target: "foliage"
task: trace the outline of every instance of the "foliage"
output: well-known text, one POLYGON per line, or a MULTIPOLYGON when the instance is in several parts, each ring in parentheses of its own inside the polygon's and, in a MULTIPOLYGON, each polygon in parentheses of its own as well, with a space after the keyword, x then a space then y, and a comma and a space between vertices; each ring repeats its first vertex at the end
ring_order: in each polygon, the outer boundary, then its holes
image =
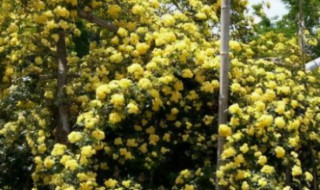
POLYGON ((318 111, 318 85, 313 75, 300 72, 301 64, 298 57, 301 53, 296 38, 287 38, 283 35, 270 32, 254 38, 247 43, 240 43, 248 31, 242 31, 248 22, 242 15, 248 1, 234 1, 234 17, 240 20, 233 23, 233 38, 239 40, 230 42, 232 64, 231 79, 231 91, 230 124, 218 127, 217 121, 220 57, 218 36, 215 32, 219 24, 220 1, 189 0, 185 1, 159 1, 155 0, 105 1, 90 0, 18 1, 2 0, 0 22, 0 76, 1 82, 0 105, 0 153, 1 169, 0 186, 7 189, 84 189, 213 189, 216 167, 216 138, 218 132, 227 138, 224 154, 224 164, 217 173, 221 183, 235 189, 267 188, 273 185, 278 188, 288 185, 312 187, 311 182, 316 176, 319 132, 316 123, 318 111), (63 93, 58 93, 58 63, 60 59, 57 54, 58 42, 61 38, 61 33, 65 34, 68 69, 68 80, 63 93), (67 106, 71 130, 67 137, 68 143, 57 142, 59 110, 61 104, 67 106), (267 155, 267 167, 257 165, 256 160, 267 155), (312 155, 314 163, 301 161, 312 155), (288 177, 286 172, 291 166, 294 173, 288 177), (106 26, 106 22, 116 28, 116 32, 106 26), (292 153, 292 158, 284 159, 283 154, 288 155, 292 153), (245 153, 241 153, 245 147, 246 143, 249 150, 245 153), (271 57, 281 57, 276 60, 265 60, 271 57), (270 183, 265 186, 264 179, 270 179, 270 183), (303 94, 303 90, 308 90, 309 94, 303 94), (105 22, 94 23, 98 19, 105 22), (290 125, 282 126, 283 122, 290 125))

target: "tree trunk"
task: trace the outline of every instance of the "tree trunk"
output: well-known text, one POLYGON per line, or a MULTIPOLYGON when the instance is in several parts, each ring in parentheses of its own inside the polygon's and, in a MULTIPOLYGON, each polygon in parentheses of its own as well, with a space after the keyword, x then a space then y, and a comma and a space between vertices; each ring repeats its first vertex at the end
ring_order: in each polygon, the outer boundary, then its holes
POLYGON ((66 96, 65 91, 64 89, 67 83, 67 55, 65 39, 65 32, 63 31, 59 31, 59 38, 57 44, 58 69, 58 81, 57 92, 59 116, 59 122, 57 127, 55 130, 55 136, 56 140, 60 143, 67 144, 67 135, 68 135, 70 131, 68 113, 68 107, 66 103, 66 96))
MULTIPOLYGON (((230 0, 222 0, 221 11, 221 41, 220 54, 221 58, 220 75, 220 83, 219 106, 219 126, 222 124, 226 124, 227 122, 228 97, 229 90, 228 89, 228 82, 229 60, 229 40, 230 36, 229 32, 230 28, 230 0)), ((220 167, 222 164, 221 155, 223 150, 224 142, 224 137, 220 136, 218 132, 218 137, 217 160, 217 166, 216 170, 218 171, 220 167)), ((219 185, 219 181, 217 177, 216 176, 216 190, 220 190, 223 188, 219 185)))

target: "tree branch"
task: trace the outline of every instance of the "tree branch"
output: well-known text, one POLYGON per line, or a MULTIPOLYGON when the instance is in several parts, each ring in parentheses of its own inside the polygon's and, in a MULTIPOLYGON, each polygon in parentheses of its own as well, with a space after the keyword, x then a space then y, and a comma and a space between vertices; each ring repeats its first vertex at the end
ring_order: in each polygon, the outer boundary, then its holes
POLYGON ((118 29, 118 27, 111 22, 109 22, 100 18, 95 15, 90 13, 86 13, 86 12, 82 10, 78 10, 78 11, 80 18, 82 18, 91 22, 97 24, 97 25, 107 29, 108 30, 116 33, 118 29))

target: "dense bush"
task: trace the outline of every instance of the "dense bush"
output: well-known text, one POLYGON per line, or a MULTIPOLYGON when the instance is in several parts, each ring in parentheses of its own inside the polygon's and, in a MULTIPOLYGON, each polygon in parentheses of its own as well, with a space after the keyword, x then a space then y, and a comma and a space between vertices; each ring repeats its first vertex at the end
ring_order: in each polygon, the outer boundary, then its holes
MULTIPOLYGON (((217 27, 220 1, 210 5, 198 0, 190 0, 178 4, 185 6, 183 10, 169 9, 170 2, 153 0, 147 1, 137 0, 119 1, 121 6, 114 2, 91 1, 79 2, 73 0, 55 1, 12 2, 3 0, 2 8, 0 46, 0 77, 2 81, 0 98, 0 185, 5 189, 115 189, 214 189, 216 174, 220 179, 220 183, 234 189, 281 189, 287 185, 298 188, 312 187, 318 166, 317 154, 318 132, 316 121, 319 117, 317 81, 313 75, 298 71, 300 51, 296 39, 287 39, 282 35, 271 33, 261 36, 246 44, 231 40, 230 45, 231 71, 229 123, 218 127, 217 122, 220 60, 219 55, 219 42, 213 33, 212 27, 217 27), (57 89, 57 43, 61 37, 62 31, 65 35, 68 69, 68 83, 60 95, 57 89), (69 123, 72 127, 65 144, 59 138, 59 108, 62 104, 68 108, 69 123), (80 10, 106 20, 111 20, 117 29, 113 32, 80 18, 80 10), (216 172, 216 141, 218 132, 227 139, 223 155, 224 165, 216 172), (285 59, 275 62, 266 60, 274 55, 285 59)), ((236 1, 237 13, 242 16, 247 1, 236 1)))

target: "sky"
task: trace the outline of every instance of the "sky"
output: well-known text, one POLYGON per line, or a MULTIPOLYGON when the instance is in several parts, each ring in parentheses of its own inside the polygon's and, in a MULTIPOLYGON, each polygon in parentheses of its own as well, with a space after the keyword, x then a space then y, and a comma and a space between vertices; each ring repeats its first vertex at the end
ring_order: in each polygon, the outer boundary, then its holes
POLYGON ((276 16, 279 16, 281 19, 282 15, 283 15, 287 13, 287 10, 284 4, 279 0, 249 0, 249 7, 250 7, 255 4, 257 4, 264 1, 264 2, 269 1, 271 6, 269 10, 265 5, 264 8, 264 9, 266 13, 269 18, 276 16))

